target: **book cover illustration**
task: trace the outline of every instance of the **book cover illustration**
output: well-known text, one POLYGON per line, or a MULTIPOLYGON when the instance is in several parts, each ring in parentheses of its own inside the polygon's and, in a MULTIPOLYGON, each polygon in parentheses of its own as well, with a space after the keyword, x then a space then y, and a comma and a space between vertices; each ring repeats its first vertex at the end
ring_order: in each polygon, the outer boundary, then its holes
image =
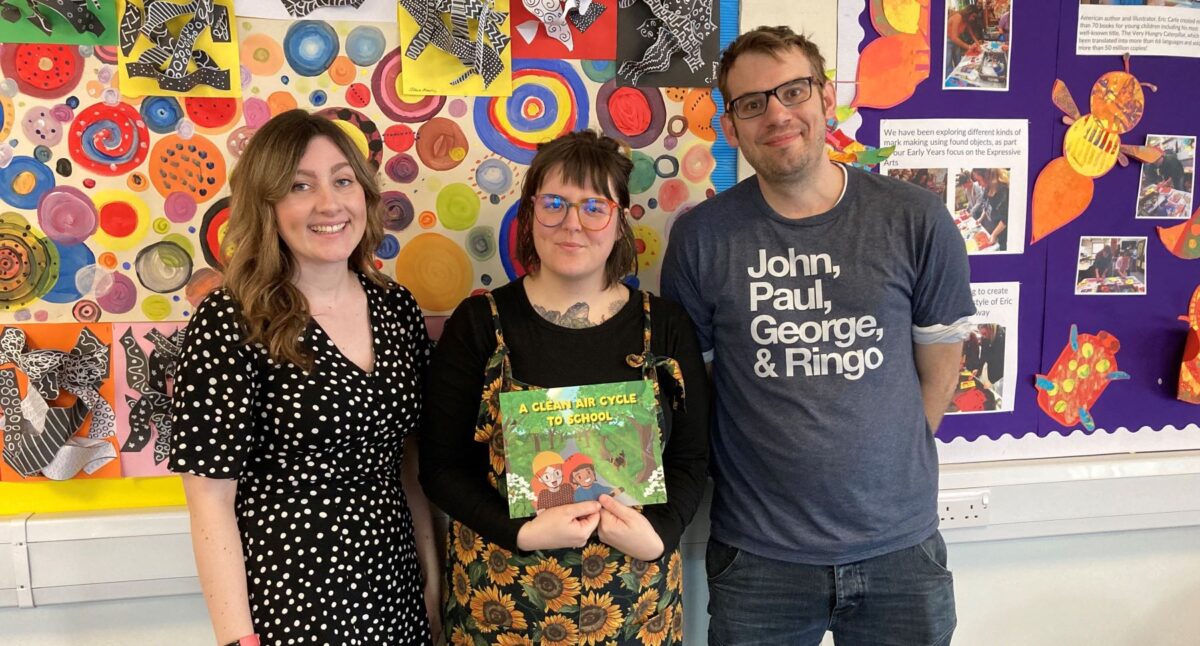
POLYGON ((606 492, 628 506, 662 503, 667 501, 662 464, 662 448, 652 383, 644 380, 502 393, 500 399, 506 459, 507 487, 510 518, 527 517, 554 506, 595 499, 606 492))

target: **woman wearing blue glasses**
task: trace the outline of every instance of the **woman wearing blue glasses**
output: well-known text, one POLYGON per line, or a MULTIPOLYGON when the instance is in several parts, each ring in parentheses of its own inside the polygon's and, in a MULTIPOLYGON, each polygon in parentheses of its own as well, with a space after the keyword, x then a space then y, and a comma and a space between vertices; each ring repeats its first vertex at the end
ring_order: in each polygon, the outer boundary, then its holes
MULTIPOLYGON (((622 283, 636 269, 637 253, 628 217, 630 160, 615 140, 583 130, 541 145, 526 175, 517 218, 517 258, 527 273, 522 278, 487 294, 466 299, 448 320, 430 366, 420 457, 421 481, 430 499, 451 516, 447 553, 447 588, 444 629, 450 643, 470 643, 479 636, 501 643, 573 644, 577 643, 678 644, 682 642, 682 563, 677 544, 701 499, 706 477, 709 408, 706 376, 691 322, 683 308, 622 283), (649 380, 657 396, 645 405, 657 416, 662 445, 662 473, 668 502, 634 509, 611 495, 549 507, 528 518, 510 519, 507 489, 521 480, 508 472, 498 399, 501 392, 649 380)), ((577 486, 559 465, 552 486, 577 486)), ((572 440, 550 447, 564 458, 579 445, 572 440)), ((588 456, 615 464, 635 456, 588 456)))

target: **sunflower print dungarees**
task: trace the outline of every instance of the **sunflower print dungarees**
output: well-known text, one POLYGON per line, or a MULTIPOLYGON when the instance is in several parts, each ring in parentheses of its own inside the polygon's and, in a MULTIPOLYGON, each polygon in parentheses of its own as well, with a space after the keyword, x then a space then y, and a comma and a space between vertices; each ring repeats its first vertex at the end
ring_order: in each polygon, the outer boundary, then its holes
MULTIPOLYGON (((639 561, 593 538, 585 547, 537 551, 522 557, 487 541, 465 525, 451 518, 447 543, 447 581, 444 628, 448 643, 456 646, 521 645, 555 646, 582 645, 676 646, 683 641, 682 560, 678 548, 653 562, 639 561)), ((514 379, 496 304, 489 293, 497 345, 485 368, 485 382, 474 439, 489 445, 489 481, 505 498, 505 458, 498 397, 500 392, 538 388, 514 379)), ((683 399, 683 377, 676 360, 651 354, 650 299, 643 291, 643 353, 627 355, 626 361, 653 383, 660 429, 664 427, 657 368, 671 376, 675 404, 683 399)))

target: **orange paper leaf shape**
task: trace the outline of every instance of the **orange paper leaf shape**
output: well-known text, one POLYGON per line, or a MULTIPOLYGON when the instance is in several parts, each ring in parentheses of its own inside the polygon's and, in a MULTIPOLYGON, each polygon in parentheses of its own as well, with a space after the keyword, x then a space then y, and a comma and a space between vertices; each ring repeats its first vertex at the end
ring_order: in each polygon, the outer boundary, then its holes
POLYGON ((1181 223, 1175 226, 1167 227, 1159 226, 1158 231, 1160 239, 1166 248, 1177 257, 1188 260, 1200 258, 1200 207, 1193 214, 1189 221, 1181 223))
POLYGON ((1068 88, 1063 81, 1056 79, 1052 89, 1052 102, 1065 114, 1073 120, 1079 118, 1081 114, 1068 88))
POLYGON ((901 33, 876 39, 867 45, 860 55, 857 72, 858 90, 852 106, 885 109, 893 107, 911 97, 917 85, 929 77, 930 63, 930 46, 926 39, 918 35, 901 33))
POLYGON ((1093 180, 1078 174, 1062 156, 1051 161, 1040 173, 1034 187, 1032 203, 1032 236, 1031 245, 1080 216, 1091 202, 1093 195, 1093 180))
POLYGON ((1177 394, 1178 399, 1187 403, 1200 404, 1200 286, 1197 286, 1191 298, 1187 315, 1185 319, 1191 328, 1188 335, 1181 364, 1177 394))

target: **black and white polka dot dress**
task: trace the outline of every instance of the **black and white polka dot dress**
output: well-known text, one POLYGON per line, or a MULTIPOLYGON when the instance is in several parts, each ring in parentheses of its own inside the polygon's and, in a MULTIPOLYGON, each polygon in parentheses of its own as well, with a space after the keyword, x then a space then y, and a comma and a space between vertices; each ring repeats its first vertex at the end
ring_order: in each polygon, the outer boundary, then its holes
POLYGON ((368 374, 344 357, 318 324, 311 322, 302 340, 317 356, 310 375, 292 364, 272 362, 261 345, 245 346, 236 305, 222 289, 214 292, 199 306, 189 324, 174 391, 171 469, 210 477, 239 479, 236 506, 245 559, 251 614, 264 644, 425 644, 429 642, 420 570, 414 545, 412 521, 399 478, 403 439, 419 424, 421 381, 430 348, 421 313, 410 293, 402 288, 387 290, 361 279, 368 298, 376 359, 374 372, 368 374))

